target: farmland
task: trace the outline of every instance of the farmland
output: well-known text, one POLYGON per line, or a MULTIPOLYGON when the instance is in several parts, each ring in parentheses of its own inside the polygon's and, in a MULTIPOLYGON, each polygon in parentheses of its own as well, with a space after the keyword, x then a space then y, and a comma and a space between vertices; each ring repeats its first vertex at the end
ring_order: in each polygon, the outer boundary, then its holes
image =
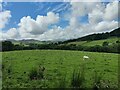
POLYGON ((24 50, 22 51, 16 51, 2 52, 2 61, 3 65, 2 69, 3 75, 3 88, 48 88, 58 88, 60 87, 60 83, 62 80, 62 84, 63 83, 62 79, 65 78, 64 83, 65 86, 63 87, 71 87, 71 80, 72 74, 74 70, 82 70, 83 66, 84 68, 85 73, 84 75, 85 79, 81 86, 84 88, 92 88, 93 86, 95 72, 96 72, 101 76, 101 80, 103 83, 102 87, 106 86, 107 85, 111 88, 117 88, 118 84, 118 55, 120 54, 106 53, 86 52, 79 51, 55 50, 24 50), (40 79, 35 79, 31 80, 29 77, 29 75, 30 71, 34 68, 38 68, 40 66, 45 68, 44 74, 44 78, 40 79), (89 56, 89 60, 83 60, 83 56, 85 55, 89 56))

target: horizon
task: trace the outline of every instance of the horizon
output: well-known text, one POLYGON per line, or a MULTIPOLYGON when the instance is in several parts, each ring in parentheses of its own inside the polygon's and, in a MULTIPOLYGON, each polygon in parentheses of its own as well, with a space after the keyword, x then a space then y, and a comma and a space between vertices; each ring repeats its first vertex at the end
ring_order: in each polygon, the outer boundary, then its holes
POLYGON ((72 40, 79 39, 90 35, 97 34, 109 33, 116 30, 117 29, 119 29, 120 27, 116 28, 110 31, 111 32, 107 32, 95 33, 91 34, 80 37, 72 39, 62 40, 49 40, 43 41, 45 40, 41 41, 43 40, 32 39, 34 38, 28 39, 12 39, 0 40, 1 41, 25 41, 23 40, 27 41, 28 40, 29 41, 30 40, 42 42, 62 42, 72 40))
POLYGON ((37 40, 42 41, 66 40, 78 38, 91 34, 96 33, 100 33, 109 32, 117 28, 118 28, 119 19, 118 14, 118 6, 119 2, 115 0, 111 1, 113 2, 38 2, 40 3, 34 2, 6 2, 0 3, 0 11, 1 9, 0 16, 0 40, 13 39, 15 40, 20 39, 33 39, 37 40))

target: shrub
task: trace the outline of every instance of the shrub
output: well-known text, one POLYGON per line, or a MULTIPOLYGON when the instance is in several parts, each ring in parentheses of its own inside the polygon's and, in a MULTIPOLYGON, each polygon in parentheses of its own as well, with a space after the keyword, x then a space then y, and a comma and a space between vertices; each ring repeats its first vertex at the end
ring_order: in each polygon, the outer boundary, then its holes
POLYGON ((102 46, 108 46, 109 44, 110 43, 106 41, 104 42, 103 42, 102 46))
POLYGON ((12 73, 12 66, 10 66, 12 65, 8 66, 7 73, 10 74, 12 73))
POLYGON ((43 67, 39 67, 37 74, 37 78, 39 79, 43 79, 44 77, 44 72, 45 68, 43 67))
POLYGON ((45 68, 44 67, 40 67, 39 65, 39 68, 35 68, 31 70, 29 74, 29 78, 32 80, 43 79, 44 77, 44 72, 45 68))
POLYGON ((29 74, 29 78, 32 80, 36 78, 37 78, 37 70, 36 69, 32 69, 29 74))
POLYGON ((4 70, 5 66, 3 63, 1 67, 0 66, 1 70, 4 70))

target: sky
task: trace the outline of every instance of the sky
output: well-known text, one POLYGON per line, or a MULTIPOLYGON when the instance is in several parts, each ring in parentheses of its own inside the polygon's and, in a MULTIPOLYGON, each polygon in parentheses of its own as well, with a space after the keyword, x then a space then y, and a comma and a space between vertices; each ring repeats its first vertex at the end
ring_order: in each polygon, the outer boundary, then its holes
POLYGON ((42 41, 46 41, 53 40, 51 41, 61 40, 65 40, 77 38, 87 35, 95 33, 98 33, 109 32, 117 28, 118 28, 118 23, 120 20, 118 17, 118 2, 117 0, 113 0, 110 2, 102 2, 97 0, 97 3, 95 0, 92 2, 75 2, 71 0, 72 1, 66 2, 4 2, 0 3, 0 40, 13 39, 19 40, 24 39, 34 39, 42 41))

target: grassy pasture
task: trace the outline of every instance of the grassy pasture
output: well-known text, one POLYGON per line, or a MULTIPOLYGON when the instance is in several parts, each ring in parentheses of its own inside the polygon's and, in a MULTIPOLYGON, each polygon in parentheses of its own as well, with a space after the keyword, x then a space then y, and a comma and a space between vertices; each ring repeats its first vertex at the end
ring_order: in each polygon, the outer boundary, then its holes
POLYGON ((85 68, 85 79, 82 87, 91 88, 93 84, 94 80, 94 75, 95 71, 101 76, 103 81, 112 88, 116 88, 118 84, 118 54, 106 53, 87 52, 75 51, 55 50, 28 50, 24 51, 18 51, 2 52, 2 57, 3 69, 2 67, 3 75, 3 87, 6 88, 6 87, 13 88, 35 88, 33 87, 40 88, 55 88, 59 87, 59 84, 62 79, 65 78, 64 82, 63 82, 66 86, 64 87, 71 87, 70 82, 71 84, 71 80, 72 74, 74 69, 81 69, 83 66, 84 64, 85 68), (45 67, 44 75, 44 79, 38 80, 30 80, 28 75, 29 75, 30 70, 34 68, 36 68, 40 65, 45 67), (89 56, 89 60, 83 60, 83 56, 85 55, 89 56))
POLYGON ((81 41, 71 42, 67 44, 75 44, 85 46, 93 46, 98 45, 102 46, 103 42, 107 41, 108 43, 109 41, 109 44, 117 43, 115 42, 119 40, 119 38, 115 37, 111 37, 113 38, 110 38, 102 40, 96 40, 88 42, 86 41, 81 41))

